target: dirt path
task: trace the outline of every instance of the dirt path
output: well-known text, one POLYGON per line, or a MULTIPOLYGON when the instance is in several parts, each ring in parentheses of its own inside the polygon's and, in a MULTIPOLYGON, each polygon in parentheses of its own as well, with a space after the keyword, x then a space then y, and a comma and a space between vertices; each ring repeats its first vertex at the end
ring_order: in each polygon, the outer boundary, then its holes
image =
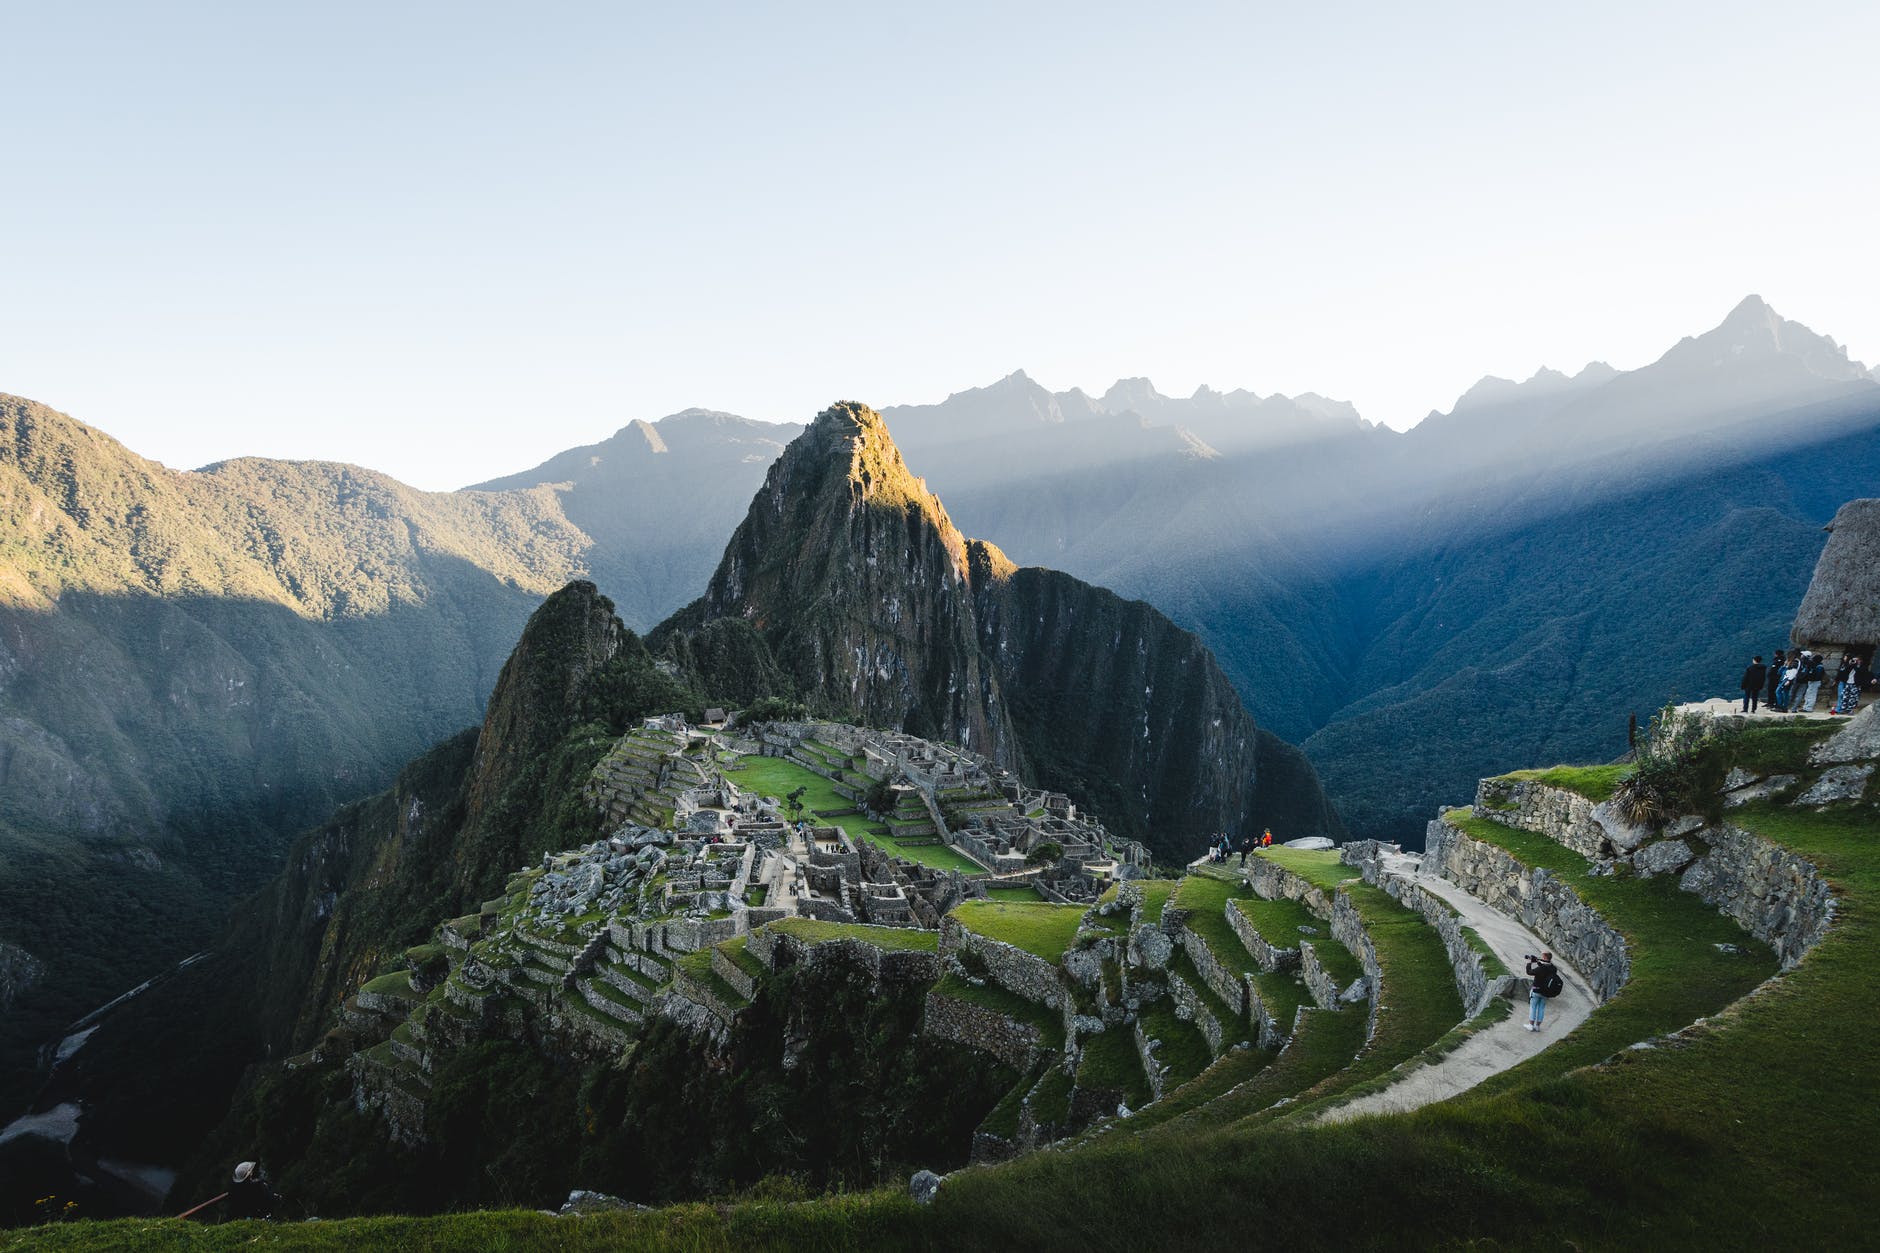
MULTIPOLYGON (((1597 1004, 1592 991, 1577 971, 1556 959, 1566 988, 1549 1003, 1542 1032, 1526 1031, 1527 1007, 1523 1000, 1508 1019, 1479 1032, 1438 1062, 1408 1071, 1387 1088, 1328 1111, 1320 1121, 1340 1122, 1363 1116, 1405 1112, 1458 1095, 1535 1054, 1582 1023, 1597 1004)), ((1419 873, 1419 857, 1407 854, 1386 858, 1386 871, 1401 876, 1444 900, 1484 939, 1511 972, 1521 973, 1525 968, 1525 954, 1542 952, 1546 945, 1514 919, 1471 896, 1449 881, 1419 873)))

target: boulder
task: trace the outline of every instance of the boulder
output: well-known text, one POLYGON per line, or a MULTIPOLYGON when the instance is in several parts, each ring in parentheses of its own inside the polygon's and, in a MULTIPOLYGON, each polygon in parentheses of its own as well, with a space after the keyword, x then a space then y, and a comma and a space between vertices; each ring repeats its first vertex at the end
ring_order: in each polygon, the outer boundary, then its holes
POLYGON ((941 1176, 929 1170, 922 1169, 911 1177, 909 1184, 909 1193, 916 1204, 923 1205, 931 1204, 937 1195, 942 1182, 941 1176))
POLYGON ((1667 839, 1646 846, 1634 855, 1633 863, 1638 875, 1645 877, 1681 871, 1693 861, 1695 854, 1691 847, 1680 839, 1667 839))
POLYGON ((1835 764, 1880 758, 1880 701, 1856 712, 1838 732, 1815 748, 1810 759, 1813 764, 1835 764))
POLYGON ((1724 789, 1732 791, 1755 782, 1761 777, 1740 767, 1733 767, 1728 773, 1724 782, 1724 789))
POLYGON ((1834 766, 1824 772, 1819 779, 1796 800, 1797 805, 1822 806, 1846 800, 1859 800, 1864 793, 1874 769, 1872 764, 1834 766))
POLYGON ((1611 801, 1596 804, 1591 811, 1591 817, 1615 848, 1628 853, 1637 848, 1654 834, 1649 827, 1634 825, 1625 819, 1611 801))
POLYGON ((1728 793, 1724 798, 1725 808, 1733 808, 1774 795, 1793 785, 1798 780, 1796 775, 1776 775, 1728 793))
POLYGON ((645 1210, 649 1207, 606 1194, 585 1190, 573 1190, 558 1212, 559 1216, 576 1217, 591 1214, 645 1210))

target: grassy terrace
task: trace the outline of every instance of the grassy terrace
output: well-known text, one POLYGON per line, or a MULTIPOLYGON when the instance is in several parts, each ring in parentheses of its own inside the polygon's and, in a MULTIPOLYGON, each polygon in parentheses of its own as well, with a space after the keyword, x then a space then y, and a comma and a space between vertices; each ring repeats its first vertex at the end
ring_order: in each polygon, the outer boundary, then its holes
POLYGON ((1141 1015, 1139 1021, 1146 1036, 1160 1042, 1160 1047, 1153 1051, 1154 1058, 1165 1068, 1167 1091, 1192 1079, 1208 1066, 1212 1058, 1206 1039, 1194 1024, 1177 1017, 1173 1007, 1167 1000, 1162 1000, 1141 1015))
POLYGON ((1079 1089, 1117 1089, 1123 1093, 1123 1100, 1132 1110, 1147 1104, 1152 1096, 1132 1032, 1118 1025, 1082 1041, 1083 1054, 1075 1079, 1079 1089))
POLYGON ((1767 950, 1748 938, 1733 922, 1692 895, 1678 890, 1673 876, 1644 879, 1616 876, 1588 876, 1586 859, 1544 837, 1455 810, 1445 818, 1471 836, 1501 847, 1527 866, 1550 869, 1627 938, 1632 957, 1632 975, 1624 989, 1577 1030, 1517 1069, 1489 1082, 1498 1089, 1595 1062, 1638 1041, 1675 1030, 1728 1004, 1774 972, 1776 963, 1767 950), (1725 953, 1716 946, 1728 944, 1741 951, 1725 953))
POLYGON ((762 977, 766 970, 762 963, 748 951, 749 935, 741 935, 719 943, 716 947, 720 949, 728 959, 747 975, 756 978, 762 977))
POLYGON ((1500 777, 1508 779, 1533 782, 1574 792, 1596 802, 1601 802, 1611 798, 1620 780, 1634 769, 1630 764, 1587 766, 1557 766, 1547 769, 1532 769, 1515 771, 1500 777))
POLYGON ((907 860, 938 869, 959 871, 970 874, 982 873, 984 868, 953 848, 940 844, 901 844, 892 835, 884 836, 871 833, 877 829, 860 813, 824 818, 819 815, 856 807, 855 803, 837 793, 832 783, 801 764, 787 759, 750 755, 742 758, 736 768, 725 771, 727 778, 750 791, 779 800, 800 786, 806 789, 802 803, 824 823, 839 826, 858 842, 869 842, 907 860))
POLYGON ((1311 883, 1329 892, 1348 880, 1358 877, 1355 870, 1341 863, 1336 850, 1305 850, 1274 847, 1260 850, 1259 856, 1299 875, 1311 883))
POLYGON ((1214 1101, 1198 1104, 1186 1113, 1170 1119, 1148 1138, 1171 1137, 1185 1140, 1202 1128, 1217 1128, 1263 1115, 1279 1100, 1295 1097, 1345 1068, 1364 1043, 1365 1015, 1353 1007, 1337 1011, 1315 1010, 1307 1015, 1304 1025, 1292 1043, 1270 1063, 1214 1101))
POLYGON ((1301 938, 1322 938, 1326 933, 1325 923, 1298 902, 1288 899, 1267 900, 1251 895, 1233 897, 1232 905, 1267 943, 1279 948, 1297 948, 1301 938), (1311 928, 1317 935, 1308 937, 1300 928, 1311 928))
POLYGON ((986 890, 988 899, 1001 902, 1022 903, 1037 902, 1043 899, 1034 888, 1027 885, 1017 886, 989 886, 986 890))
POLYGON ((935 985, 933 992, 1036 1026, 1040 1030, 1044 1047, 1053 1050, 1062 1049, 1064 1042, 1063 1020, 1059 1013, 991 983, 976 986, 955 973, 949 973, 935 985))
POLYGON ((1202 1003, 1222 1027, 1224 1041, 1230 1044, 1249 1035, 1249 1021, 1245 1016, 1236 1014, 1213 990, 1202 977, 1186 950, 1177 950, 1168 967, 1170 972, 1181 977, 1194 991, 1202 1003))
POLYGON ((766 924, 769 929, 812 944, 841 939, 853 940, 872 945, 885 951, 912 951, 937 952, 938 931, 831 922, 802 917, 789 917, 766 924))
POLYGON ((1009 903, 997 901, 966 901, 955 907, 951 913, 967 930, 987 938, 1011 944, 1050 963, 1058 962, 1075 938, 1086 907, 1074 904, 1064 905, 1049 903, 1009 903))
MULTIPOLYGON (((723 1004, 732 1009, 740 1009, 750 1004, 749 1000, 728 983, 711 965, 711 948, 704 948, 682 956, 674 963, 676 968, 720 1000, 723 1004)), ((623 1003, 632 1004, 628 999, 622 997, 623 1003)))
POLYGON ((1140 1134, 1218 1099, 1232 1089, 1250 1080, 1274 1061, 1273 1053, 1249 1047, 1228 1050, 1187 1083, 1166 1092, 1165 1096, 1126 1122, 1106 1126, 1098 1131, 1097 1136, 1126 1132, 1140 1134))
MULTIPOLYGON (((1375 949, 1381 974, 1382 994, 1376 1032, 1362 1055, 1352 1065, 1302 1093, 1301 1101, 1327 1096, 1381 1075, 1430 1048, 1463 1022, 1464 1008, 1455 989, 1453 969, 1439 935, 1422 918, 1377 887, 1359 882, 1346 887, 1375 949)), ((1342 948, 1338 949, 1352 965, 1352 979, 1358 976, 1358 963, 1342 948)), ((1362 1015, 1362 1005, 1349 1010, 1354 1018, 1362 1015)))
POLYGON ((420 995, 412 988, 409 970, 399 970, 373 978, 360 988, 361 992, 394 997, 410 1000, 420 999, 420 995))

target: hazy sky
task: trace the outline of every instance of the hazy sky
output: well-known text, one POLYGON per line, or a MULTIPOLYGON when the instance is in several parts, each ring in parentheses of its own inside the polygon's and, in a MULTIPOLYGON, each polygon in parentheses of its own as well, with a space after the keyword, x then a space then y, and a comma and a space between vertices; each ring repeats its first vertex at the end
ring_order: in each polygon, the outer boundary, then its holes
POLYGON ((239 454, 349 459, 440 489, 518 469, 633 420, 700 404, 769 419, 803 419, 834 398, 926 402, 1021 368, 1055 389, 1145 374, 1171 395, 1205 384, 1350 398, 1369 417, 1403 427, 1488 373, 1524 377, 1542 364, 1636 366, 1714 323, 1751 290, 1871 363, 1880 357, 1876 49, 1880 5, 1000 5, 424 4, 29 4, 0 0, 6 78, 0 125, 0 389, 44 400, 179 468, 239 454))

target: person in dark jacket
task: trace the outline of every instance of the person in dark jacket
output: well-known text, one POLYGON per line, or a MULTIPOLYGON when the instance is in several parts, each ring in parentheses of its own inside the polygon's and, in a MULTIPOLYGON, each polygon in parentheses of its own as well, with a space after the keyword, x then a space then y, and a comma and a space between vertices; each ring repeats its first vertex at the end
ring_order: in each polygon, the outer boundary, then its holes
POLYGON ((1767 668, 1763 704, 1770 709, 1775 709, 1777 691, 1785 664, 1785 652, 1779 648, 1774 654, 1772 661, 1767 668))
POLYGON ((267 1185, 257 1162, 249 1161, 236 1166, 227 1196, 228 1216, 231 1220, 252 1218, 267 1219, 272 1217, 277 1199, 267 1185))
POLYGON ((1740 684, 1743 704, 1742 712, 1746 714, 1755 713, 1767 679, 1767 669, 1760 655, 1756 655, 1743 673, 1740 684))
POLYGON ((1851 652, 1844 655, 1836 674, 1836 697, 1831 713, 1837 715, 1851 715, 1858 710, 1860 692, 1866 677, 1863 659, 1851 652))
POLYGON ((1525 1028, 1532 1033, 1542 1029, 1549 992, 1542 989, 1559 990, 1558 967, 1553 963, 1551 951, 1544 951, 1538 958, 1531 955, 1527 957, 1526 972, 1531 981, 1530 1002, 1530 1018, 1525 1028))

